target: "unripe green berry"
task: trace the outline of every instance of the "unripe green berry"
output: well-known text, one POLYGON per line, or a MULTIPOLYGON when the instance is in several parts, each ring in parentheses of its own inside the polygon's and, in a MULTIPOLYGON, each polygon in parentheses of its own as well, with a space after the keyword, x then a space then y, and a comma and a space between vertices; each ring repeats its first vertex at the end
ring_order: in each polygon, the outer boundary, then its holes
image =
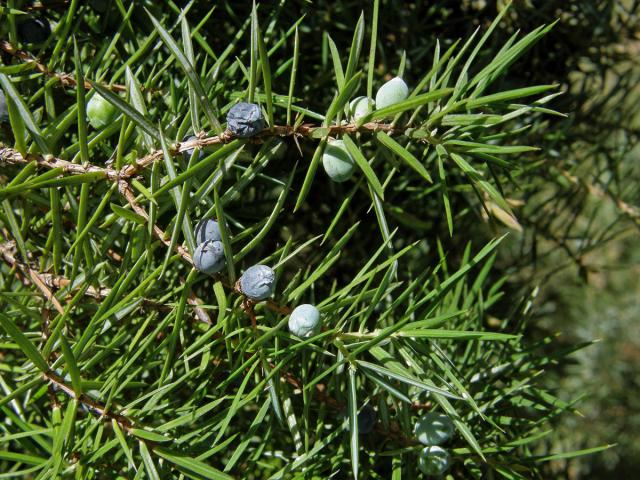
POLYGON ((301 338, 309 338, 315 336, 320 330, 321 324, 320 313, 314 305, 308 304, 302 304, 295 308, 291 314, 288 323, 289 330, 295 335, 301 338))
POLYGON ((424 474, 432 476, 439 476, 445 473, 450 468, 450 455, 446 450, 438 446, 428 446, 420 451, 418 465, 420 469, 424 474))
POLYGON ((374 104, 371 100, 372 106, 370 107, 369 103, 369 99, 365 96, 360 96, 352 100, 349 105, 349 115, 352 120, 358 120, 368 114, 371 110, 374 104))
POLYGON ((437 412, 431 412, 425 414, 418 419, 414 426, 414 435, 423 445, 440 445, 446 442, 454 434, 454 424, 448 416, 437 412))
POLYGON ((254 265, 246 270, 240 279, 240 286, 242 293, 252 300, 263 300, 272 295, 275 287, 275 272, 270 267, 263 265, 254 265))
POLYGON ((93 128, 98 129, 102 128, 110 124, 115 118, 117 114, 116 108, 103 97, 96 92, 89 101, 87 105, 87 115, 89 122, 93 128))
POLYGON ((323 166, 330 179, 336 182, 344 182, 350 179, 353 173, 355 167, 355 163, 342 140, 335 140, 328 142, 323 155, 323 166))
POLYGON ((402 78, 398 77, 397 76, 380 87, 376 94, 375 103, 378 110, 398 103, 406 99, 409 93, 407 85, 402 78))

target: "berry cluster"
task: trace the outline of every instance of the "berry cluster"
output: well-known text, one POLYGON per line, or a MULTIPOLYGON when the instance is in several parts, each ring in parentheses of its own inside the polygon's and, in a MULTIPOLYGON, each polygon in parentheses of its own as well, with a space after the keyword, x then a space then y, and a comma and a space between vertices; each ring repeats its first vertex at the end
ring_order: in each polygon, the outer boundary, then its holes
MULTIPOLYGON (((225 254, 219 225, 214 219, 203 219, 197 224, 194 234, 197 246, 193 255, 194 267, 199 271, 209 274, 218 273, 225 265, 225 254)), ((259 105, 241 102, 234 105, 227 114, 227 125, 230 132, 237 137, 246 138, 256 135, 264 129, 265 124, 259 105)), ((252 301, 258 301, 265 300, 273 294, 275 283, 275 273, 272 268, 264 265, 254 265, 247 269, 241 277, 238 284, 242 293, 252 301)), ((190 149, 183 152, 184 158, 189 161, 195 149, 190 149)), ((182 141, 196 140, 196 136, 188 136, 182 141)), ((198 160, 204 153, 200 152, 198 160)))
POLYGON ((419 442, 427 446, 421 450, 419 457, 419 467, 422 472, 428 475, 442 475, 447 471, 450 465, 450 455, 448 451, 440 446, 449 440, 453 434, 455 429, 452 421, 448 416, 440 413, 431 412, 420 417, 414 426, 414 434, 419 442))
POLYGON ((196 226, 194 233, 197 246, 193 254, 193 262, 196 269, 204 273, 211 274, 221 271, 225 264, 225 255, 219 226, 218 222, 212 219, 202 219, 196 226))
MULTIPOLYGON (((409 93, 408 87, 402 78, 396 77, 380 87, 376 94, 375 102, 367 97, 361 96, 354 99, 350 102, 348 109, 349 118, 353 121, 358 120, 370 113, 372 106, 379 110, 398 103, 406 99, 409 93)), ((355 162, 342 140, 334 139, 329 141, 325 149, 322 160, 324 169, 331 180, 335 182, 344 182, 350 179, 353 173, 355 166, 355 162)))

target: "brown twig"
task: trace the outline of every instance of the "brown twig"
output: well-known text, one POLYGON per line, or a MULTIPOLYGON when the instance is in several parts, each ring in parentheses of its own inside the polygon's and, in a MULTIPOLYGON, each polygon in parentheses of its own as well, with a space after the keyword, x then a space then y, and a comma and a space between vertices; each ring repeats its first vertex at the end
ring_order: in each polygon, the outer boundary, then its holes
MULTIPOLYGON (((52 371, 48 371, 43 375, 51 384, 71 398, 76 399, 86 407, 91 412, 108 421, 115 420, 122 429, 128 433, 134 428, 134 422, 123 414, 110 412, 105 406, 85 394, 78 396, 71 386, 65 383, 63 378, 52 371)), ((12 252, 13 248, 13 242, 8 242, 0 245, 0 253, 8 264, 24 272, 28 271, 41 281, 35 284, 40 288, 43 284, 52 297, 53 295, 46 286, 57 288, 65 288, 72 282, 64 277, 38 272, 15 259, 12 252)), ((315 386, 318 401, 337 411, 343 411, 345 406, 328 394, 326 385, 318 382, 315 386)), ((257 320, 253 308, 254 303, 245 297, 243 304, 243 310, 250 316, 254 330, 257 329, 257 320)), ((282 379, 300 391, 303 387, 303 382, 290 372, 283 372, 282 379)), ((98 289, 90 287, 85 290, 85 295, 97 298, 104 298, 112 291, 107 288, 98 289)), ((281 306, 270 300, 264 303, 274 310, 284 314, 290 313, 290 307, 281 306)), ((432 404, 415 403, 410 407, 415 410, 430 409, 432 404)), ((197 306, 201 302, 192 293, 188 303, 197 306)), ((394 431, 394 435, 406 443, 407 439, 398 431, 394 431)), ((211 324, 211 320, 203 310, 206 318, 198 317, 201 321, 211 324)), ((163 307, 164 305, 144 299, 157 307, 163 307)), ((213 363, 217 364, 220 360, 214 358, 213 363)), ((275 364, 270 363, 271 368, 276 368, 275 364)), ((216 337, 220 338, 221 334, 217 332, 216 337)), ((245 356, 252 356, 248 351, 245 356)), ((195 308, 196 312, 203 309, 195 308)))
POLYGON ((0 254, 8 264, 19 269, 42 293, 45 298, 52 303, 59 314, 64 315, 64 309, 58 300, 47 285, 47 283, 40 272, 19 261, 14 257, 9 245, 5 244, 0 244, 0 254))
MULTIPOLYGON (((59 168, 65 173, 74 174, 99 173, 104 178, 117 183, 119 191, 127 201, 134 212, 149 223, 149 217, 146 211, 136 200, 136 196, 129 183, 129 179, 163 157, 163 152, 159 149, 120 170, 72 163, 52 156, 29 155, 25 158, 18 152, 10 148, 0 148, 0 163, 22 164, 34 161, 40 166, 48 169, 59 168)), ((260 142, 269 137, 279 136, 312 137, 322 128, 322 136, 330 136, 342 133, 354 133, 360 131, 381 131, 393 132, 400 129, 388 124, 369 123, 359 126, 351 124, 323 127, 305 124, 295 129, 289 126, 275 126, 259 135, 254 141, 260 142)), ((215 144, 227 143, 235 138, 228 132, 217 136, 201 138, 181 143, 171 148, 170 152, 173 156, 196 147, 200 148, 215 144)), ((318 384, 316 388, 319 400, 336 409, 341 409, 342 405, 326 393, 326 386, 318 384)), ((263 304, 274 312, 287 315, 291 312, 291 308, 269 300, 263 304)), ((151 229, 155 237, 168 247, 172 246, 169 238, 161 228, 154 224, 151 229)), ((193 265, 192 257, 182 245, 176 245, 175 249, 185 262, 193 265)), ((303 383, 290 373, 284 373, 285 380, 299 389, 303 383)), ((249 309, 243 308, 248 314, 254 328, 258 327, 252 304, 249 309)), ((217 276, 226 288, 239 294, 243 294, 217 276)), ((89 403, 92 410, 101 415, 104 410, 97 404, 93 406, 89 403)), ((123 423, 123 428, 127 430, 126 421, 110 415, 118 421, 123 423)), ((74 391, 67 386, 64 392, 70 394, 74 391)), ((243 306, 246 306, 247 301, 246 296, 243 300, 243 306)))
MULTIPOLYGON (((133 177, 154 163, 163 159, 163 150, 154 151, 119 170, 107 167, 99 167, 94 165, 73 163, 50 155, 27 154, 26 157, 14 149, 3 146, 0 150, 0 164, 25 164, 34 161, 41 167, 49 169, 60 168, 64 174, 75 175, 91 173, 95 173, 99 176, 114 182, 133 177)), ((325 127, 308 124, 301 125, 296 129, 290 126, 275 126, 266 130, 251 141, 260 142, 272 137, 298 136, 307 138, 311 138, 321 129, 324 134, 332 136, 344 133, 387 131, 388 132, 404 131, 400 128, 387 124, 371 122, 358 127, 355 123, 325 127)), ((198 138, 177 144, 168 150, 171 155, 176 156, 185 151, 212 145, 228 143, 236 138, 227 130, 220 135, 198 138)))
MULTIPOLYGON (((145 210, 139 205, 131 188, 126 180, 122 179, 119 182, 119 191, 125 198, 133 210, 147 222, 149 222, 149 217, 145 210)), ((264 303, 267 308, 277 313, 286 314, 291 312, 290 307, 280 305, 270 300, 264 303)), ((154 234, 165 246, 170 247, 171 243, 164 231, 154 223, 152 230, 154 234)), ((221 275, 212 275, 218 281, 228 290, 243 295, 239 287, 230 285, 221 275)), ((243 303, 243 309, 252 321, 252 325, 257 326, 257 321, 253 312, 253 306, 252 302, 249 309, 247 303, 248 299, 244 296, 243 303)), ((193 266, 193 261, 191 256, 187 250, 181 245, 176 245, 175 249, 186 262, 193 266)))
MULTIPOLYGON (((149 224, 149 217, 146 211, 138 203, 134 193, 126 180, 121 179, 118 183, 119 191, 125 198, 135 213, 142 217, 149 224)), ((164 231, 154 224, 152 230, 155 236, 164 244, 169 248, 171 245, 171 241, 166 236, 164 231)), ((190 264, 193 264, 192 258, 188 251, 181 245, 176 245, 175 247, 177 251, 184 260, 190 264)))
MULTIPOLYGON (((0 40, 0 49, 24 62, 33 65, 34 69, 50 77, 59 79, 61 85, 73 87, 78 84, 77 80, 71 75, 66 73, 53 72, 45 65, 39 62, 37 58, 30 53, 19 49, 6 40, 0 40)), ((118 84, 106 85, 105 83, 104 87, 114 91, 123 92, 127 90, 126 86, 118 84)), ((84 88, 88 90, 94 87, 86 80, 84 82, 84 88)))
MULTIPOLYGON (((91 412, 109 421, 115 420, 118 424, 125 432, 130 433, 134 426, 134 421, 122 414, 109 411, 106 406, 97 401, 85 394, 77 395, 71 386, 65 383, 62 377, 51 370, 43 374, 45 378, 53 384, 56 388, 64 393, 71 398, 77 400, 85 406, 91 412)), ((144 442, 144 438, 136 437, 144 442)))

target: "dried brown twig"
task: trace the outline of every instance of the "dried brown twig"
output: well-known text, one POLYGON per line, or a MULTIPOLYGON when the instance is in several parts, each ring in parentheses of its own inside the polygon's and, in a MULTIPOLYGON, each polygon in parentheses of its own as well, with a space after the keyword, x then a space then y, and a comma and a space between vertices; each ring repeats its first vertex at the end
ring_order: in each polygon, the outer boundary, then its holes
MULTIPOLYGON (((67 86, 72 87, 78 84, 77 80, 70 74, 66 73, 53 72, 45 65, 39 62, 37 58, 30 53, 19 49, 6 40, 0 40, 0 49, 24 62, 33 65, 33 68, 39 72, 53 78, 57 78, 63 86, 67 86)), ((104 87, 116 91, 125 92, 127 89, 125 85, 115 84, 110 85, 104 85, 104 87)), ((84 88, 89 90, 94 87, 86 80, 84 82, 84 88)))
MULTIPOLYGON (((128 165, 119 170, 107 167, 100 167, 90 164, 83 164, 75 163, 50 155, 29 154, 25 157, 15 149, 0 145, 0 164, 23 164, 35 161, 39 167, 50 169, 58 168, 62 170, 64 174, 75 175, 95 173, 112 182, 133 177, 154 163, 161 160, 163 156, 163 150, 156 150, 128 165)), ((325 134, 331 136, 343 133, 387 131, 391 133, 399 129, 391 125, 372 122, 358 127, 355 123, 323 127, 306 124, 300 126, 296 129, 290 126, 275 126, 266 130, 251 141, 260 142, 267 138, 294 136, 299 137, 312 138, 320 128, 325 134)), ((169 149, 169 153, 175 156, 185 151, 220 144, 230 143, 235 137, 227 131, 219 135, 199 138, 175 144, 169 149)))
POLYGON ((11 249, 12 244, 8 244, 0 244, 0 254, 7 263, 13 267, 17 268, 23 275, 23 282, 31 282, 40 290, 45 298, 52 303, 60 315, 64 314, 64 309, 49 287, 47 281, 42 274, 28 265, 18 261, 14 256, 11 249))

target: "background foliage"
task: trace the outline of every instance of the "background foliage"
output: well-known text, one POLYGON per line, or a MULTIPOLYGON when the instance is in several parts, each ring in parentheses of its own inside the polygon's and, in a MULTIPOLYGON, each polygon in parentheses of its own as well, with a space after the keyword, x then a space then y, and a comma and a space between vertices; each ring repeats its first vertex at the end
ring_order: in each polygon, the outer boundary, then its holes
POLYGON ((419 413, 436 408, 455 417, 459 432, 450 444, 453 478, 600 478, 607 473, 630 476, 638 473, 637 402, 638 330, 638 162, 638 4, 630 0, 549 2, 517 1, 510 8, 493 1, 380 2, 376 23, 373 2, 260 2, 254 14, 250 2, 127 2, 44 2, 44 6, 16 0, 2 7, 0 85, 14 104, 10 126, 4 125, 0 164, 1 302, 0 373, 2 424, 0 475, 48 478, 169 477, 179 471, 190 477, 295 478, 416 478, 417 445, 410 432, 419 413), (431 71, 422 93, 448 85, 456 90, 424 100, 415 116, 415 104, 396 123, 413 127, 389 133, 400 144, 392 150, 370 129, 351 136, 367 165, 350 183, 334 184, 312 167, 328 131, 283 135, 283 141, 213 143, 227 109, 239 98, 258 100, 269 115, 268 89, 273 90, 273 125, 320 124, 361 69, 358 94, 366 94, 400 72, 412 89, 431 71), (229 267, 222 278, 208 278, 190 269, 191 225, 206 214, 225 219, 229 267), (279 283, 273 304, 256 306, 257 332, 232 282, 255 262, 275 266, 279 283), (317 339, 301 343, 285 331, 287 307, 306 302, 320 305, 326 329, 317 339), (85 122, 84 105, 96 89, 124 112, 113 124, 96 131, 85 122), (54 31, 46 42, 34 46, 19 37, 20 10, 48 19, 54 31), (190 162, 177 153, 177 142, 192 131, 201 132, 205 159, 190 162), (376 407, 379 422, 372 434, 358 436, 349 419, 366 404, 376 407), (502 71, 501 57, 515 33, 528 40, 512 50, 514 63, 502 71), (153 150, 148 162, 124 179, 108 172, 123 171, 153 150), (452 98, 468 100, 449 115, 437 116, 452 98), (474 79, 492 81, 485 92, 474 92, 474 79), (411 167, 414 156, 433 181, 411 167), (375 59, 369 48, 375 30, 375 59))

